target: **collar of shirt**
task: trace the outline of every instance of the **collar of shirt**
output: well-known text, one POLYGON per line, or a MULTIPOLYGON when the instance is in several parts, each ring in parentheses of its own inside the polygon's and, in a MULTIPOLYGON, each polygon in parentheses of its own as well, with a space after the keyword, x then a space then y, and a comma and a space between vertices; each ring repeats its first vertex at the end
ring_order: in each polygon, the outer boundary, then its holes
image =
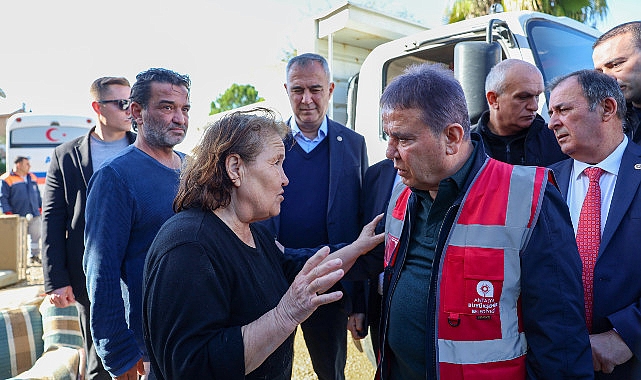
POLYGON ((313 139, 310 139, 305 136, 297 125, 295 117, 290 118, 290 128, 291 128, 293 137, 296 141, 306 153, 311 152, 327 135, 328 125, 327 116, 325 116, 319 128, 317 136, 313 139))
POLYGON ((602 161, 595 165, 591 165, 580 161, 574 160, 573 163, 573 172, 572 177, 575 181, 579 179, 580 176, 587 177, 583 172, 587 167, 598 167, 602 169, 606 172, 613 175, 617 175, 624 151, 628 143, 628 138, 624 134, 624 139, 612 153, 602 161))
POLYGON ((628 139, 625 135, 623 140, 615 150, 607 157, 602 161, 595 165, 591 165, 580 161, 574 160, 570 183, 569 183, 567 204, 569 208, 574 229, 576 234, 581 208, 589 186, 589 178, 582 172, 589 167, 598 167, 604 170, 599 182, 601 190, 601 231, 603 231, 607 218, 613 194, 615 189, 616 181, 623 154, 628 143, 628 139))

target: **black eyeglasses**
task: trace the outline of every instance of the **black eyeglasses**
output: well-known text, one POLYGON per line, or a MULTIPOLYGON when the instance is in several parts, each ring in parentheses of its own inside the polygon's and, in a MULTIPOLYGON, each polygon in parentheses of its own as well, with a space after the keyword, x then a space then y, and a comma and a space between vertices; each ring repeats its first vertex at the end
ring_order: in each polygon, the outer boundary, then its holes
POLYGON ((126 110, 129 108, 131 101, 128 99, 117 99, 113 100, 102 100, 97 102, 101 104, 110 103, 116 103, 118 107, 122 110, 126 110))

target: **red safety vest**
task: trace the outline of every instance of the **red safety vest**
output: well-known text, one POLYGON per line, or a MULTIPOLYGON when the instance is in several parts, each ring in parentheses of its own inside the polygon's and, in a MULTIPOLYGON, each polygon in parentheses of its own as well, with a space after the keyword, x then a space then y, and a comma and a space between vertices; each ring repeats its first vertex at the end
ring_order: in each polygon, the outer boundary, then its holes
MULTIPOLYGON (((436 320, 438 341, 437 354, 440 378, 449 380, 464 379, 488 379, 503 380, 526 379, 525 359, 527 344, 523 330, 520 303, 520 252, 526 247, 539 213, 548 177, 548 169, 539 167, 514 166, 489 158, 473 181, 465 195, 447 239, 445 252, 441 257, 441 271, 437 274, 438 314, 436 320)), ((385 266, 394 266, 410 193, 410 188, 398 187, 393 193, 386 222, 386 241, 385 266)))

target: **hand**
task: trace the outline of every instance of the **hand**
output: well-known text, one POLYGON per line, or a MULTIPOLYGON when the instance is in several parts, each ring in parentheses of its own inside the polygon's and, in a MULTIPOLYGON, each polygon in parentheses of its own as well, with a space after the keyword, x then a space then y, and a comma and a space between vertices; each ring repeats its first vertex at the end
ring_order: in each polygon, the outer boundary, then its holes
POLYGON ((614 370, 614 366, 627 362, 633 355, 631 351, 617 332, 613 330, 608 331, 603 333, 590 335, 590 341, 592 348, 592 354, 594 370, 606 373, 610 373, 614 370))
POLYGON ((141 358, 135 365, 126 372, 119 376, 117 376, 113 379, 120 380, 138 380, 138 376, 140 375, 141 376, 146 374, 144 368, 143 359, 141 358))
POLYGON ((339 291, 323 294, 343 277, 344 272, 341 268, 342 263, 342 259, 333 259, 322 262, 329 254, 329 247, 323 247, 314 254, 305 264, 286 293, 282 298, 275 310, 284 325, 294 328, 308 318, 319 306, 333 302, 342 298, 342 292, 339 291))
POLYGON ((358 239, 351 244, 357 246, 360 251, 364 254, 370 251, 378 245, 384 241, 384 233, 376 234, 375 232, 377 224, 382 220, 383 214, 379 214, 370 222, 364 226, 358 238, 358 239))
POLYGON ((76 301, 71 286, 64 286, 66 287, 56 289, 49 293, 49 302, 59 308, 64 308, 69 306, 76 301))
POLYGON ((358 340, 362 339, 367 335, 367 331, 364 325, 365 317, 365 313, 354 313, 349 316, 348 321, 347 327, 351 334, 354 340, 358 340))

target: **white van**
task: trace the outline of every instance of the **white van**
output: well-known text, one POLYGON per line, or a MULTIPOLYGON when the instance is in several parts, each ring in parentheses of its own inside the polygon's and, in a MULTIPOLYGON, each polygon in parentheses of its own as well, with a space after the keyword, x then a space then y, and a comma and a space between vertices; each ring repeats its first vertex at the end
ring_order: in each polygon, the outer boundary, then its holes
MULTIPOLYGON (((599 35, 599 31, 575 20, 531 11, 519 11, 492 14, 442 26, 398 39, 378 46, 369 54, 362 64, 358 78, 353 81, 357 86, 350 84, 351 99, 348 104, 348 125, 365 136, 370 164, 384 159, 387 142, 383 129, 379 106, 380 97, 387 84, 411 64, 438 63, 453 70, 456 78, 460 81, 465 93, 471 120, 475 123, 487 106, 484 88, 485 78, 491 67, 502 59, 515 58, 530 62, 539 68, 546 83, 556 77, 581 69, 592 69, 592 45, 599 35)), ((549 94, 545 93, 539 100, 539 114, 548 119, 546 102, 549 94)))
POLYGON ((93 118, 84 116, 60 115, 41 115, 28 113, 14 115, 7 121, 6 134, 6 158, 7 172, 13 168, 15 157, 22 156, 29 158, 32 172, 36 175, 41 192, 43 191, 47 171, 54 148, 61 144, 86 134, 95 123, 93 118))

